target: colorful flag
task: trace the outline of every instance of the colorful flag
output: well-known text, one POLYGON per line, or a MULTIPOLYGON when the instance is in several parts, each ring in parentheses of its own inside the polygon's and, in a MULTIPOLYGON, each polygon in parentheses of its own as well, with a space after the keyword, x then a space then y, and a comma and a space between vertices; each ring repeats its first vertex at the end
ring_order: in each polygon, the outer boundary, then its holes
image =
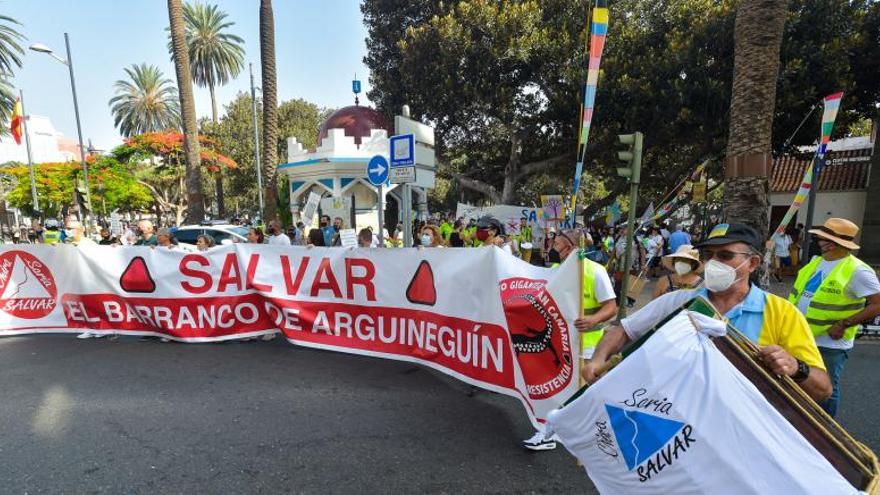
POLYGON ((820 159, 824 158, 826 151, 827 145, 830 141, 834 123, 835 122, 843 92, 838 92, 824 98, 824 108, 821 126, 821 139, 817 154, 820 159))
POLYGON ((843 92, 838 92, 824 98, 824 108, 820 131, 821 137, 814 160, 807 166, 799 189, 789 209, 774 232, 776 234, 782 233, 801 206, 806 200, 810 192, 814 173, 818 175, 821 171, 827 149, 827 145, 830 141, 834 123, 835 122, 843 92))
POLYGON ((813 169, 814 162, 812 160, 806 168, 801 184, 793 201, 777 228, 775 229, 774 234, 781 234, 807 198, 812 185, 813 169))
POLYGON ((644 225, 650 222, 650 220, 654 214, 655 210, 654 204, 652 201, 644 212, 640 220, 640 225, 644 225))
POLYGON ((605 220, 607 225, 611 226, 617 223, 621 216, 621 212, 619 199, 615 199, 614 203, 608 207, 605 220))
POLYGON ((592 12, 591 34, 589 44, 587 77, 583 93, 583 101, 581 105, 580 125, 578 141, 579 157, 576 168, 576 173, 574 178, 571 205, 572 215, 576 210, 576 201, 583 167, 585 151, 593 115, 601 59, 604 48, 607 33, 609 14, 606 0, 597 0, 592 12))
POLYGON ((24 118, 21 101, 18 97, 14 106, 10 127, 10 131, 17 145, 21 144, 23 121, 24 118))

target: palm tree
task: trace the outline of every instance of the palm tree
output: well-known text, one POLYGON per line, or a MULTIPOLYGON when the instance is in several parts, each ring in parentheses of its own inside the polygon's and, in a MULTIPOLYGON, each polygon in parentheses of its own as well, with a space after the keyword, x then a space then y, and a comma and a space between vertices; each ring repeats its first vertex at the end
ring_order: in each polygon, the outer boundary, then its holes
POLYGON ((192 79, 190 71, 189 55, 187 48, 181 0, 167 0, 170 27, 173 50, 173 57, 178 85, 184 138, 184 149, 186 160, 186 177, 185 182, 187 193, 187 210, 185 222, 193 224, 202 221, 204 217, 204 200, 202 190, 200 167, 200 155, 196 117, 192 87, 192 79))
POLYGON ((277 89, 274 38, 274 18, 271 0, 261 0, 259 21, 260 29, 261 71, 263 99, 263 141, 262 145, 264 170, 266 179, 265 190, 266 206, 266 219, 275 219, 277 215, 278 200, 277 193, 277 89))
MULTIPOLYGON (((219 124, 215 89, 216 85, 223 85, 240 73, 243 68, 244 50, 241 45, 245 42, 241 37, 224 32, 235 23, 224 20, 229 16, 215 5, 184 3, 183 8, 183 15, 186 27, 186 37, 190 60, 190 67, 194 83, 208 88, 211 100, 212 118, 214 124, 219 124)), ((222 172, 218 171, 215 175, 216 198, 219 216, 225 216, 222 172)))
POLYGON ((213 122, 218 124, 218 114, 215 93, 215 86, 227 84, 230 79, 235 77, 243 70, 244 50, 241 46, 244 42, 243 38, 223 31, 235 24, 234 22, 226 22, 227 13, 220 11, 217 5, 197 4, 184 3, 183 14, 186 27, 186 37, 190 60, 190 67, 193 80, 197 85, 208 88, 211 100, 213 122))
POLYGON ((114 118, 114 125, 118 127, 122 135, 127 137, 147 132, 155 132, 180 126, 180 111, 176 88, 170 79, 166 79, 158 67, 144 63, 124 69, 129 79, 116 81, 115 86, 116 95, 108 101, 114 118))
POLYGON ((772 161, 771 152, 771 141, 780 53, 788 2, 776 0, 738 0, 734 34, 735 38, 735 57, 724 189, 724 213, 727 220, 745 223, 757 229, 762 236, 768 233, 769 188, 768 175, 772 161))
MULTIPOLYGON (((25 39, 13 26, 21 24, 11 17, 0 15, 0 120, 7 123, 11 118, 12 111, 16 100, 15 90, 7 79, 12 76, 14 68, 20 68, 22 64, 21 56, 25 53, 19 42, 25 39)), ((8 126, 0 126, 0 134, 9 134, 8 126)))

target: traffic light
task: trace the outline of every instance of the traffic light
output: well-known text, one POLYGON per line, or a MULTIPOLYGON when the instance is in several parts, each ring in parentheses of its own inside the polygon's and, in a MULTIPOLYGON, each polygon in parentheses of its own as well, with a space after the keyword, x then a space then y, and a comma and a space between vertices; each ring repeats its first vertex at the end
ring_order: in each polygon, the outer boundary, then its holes
POLYGON ((643 134, 639 132, 634 133, 618 135, 618 139, 620 143, 627 146, 626 150, 617 153, 619 159, 627 163, 628 167, 618 167, 617 172, 619 176, 626 177, 633 183, 638 184, 640 179, 640 173, 643 142, 643 134))

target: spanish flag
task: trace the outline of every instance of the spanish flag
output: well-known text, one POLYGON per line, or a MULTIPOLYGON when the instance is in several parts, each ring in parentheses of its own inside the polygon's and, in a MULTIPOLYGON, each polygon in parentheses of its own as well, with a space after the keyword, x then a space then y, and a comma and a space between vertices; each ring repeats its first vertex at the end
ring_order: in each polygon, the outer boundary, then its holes
POLYGON ((10 128, 11 133, 16 143, 20 145, 21 141, 24 115, 23 117, 22 105, 20 98, 17 98, 13 111, 10 128))

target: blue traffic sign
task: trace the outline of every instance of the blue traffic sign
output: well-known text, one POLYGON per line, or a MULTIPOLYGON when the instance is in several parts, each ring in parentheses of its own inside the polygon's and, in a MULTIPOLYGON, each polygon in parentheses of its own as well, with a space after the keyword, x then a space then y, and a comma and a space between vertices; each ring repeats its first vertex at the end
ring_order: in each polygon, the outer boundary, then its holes
POLYGON ((375 155, 369 162, 367 166, 367 177, 371 184, 378 186, 387 182, 389 173, 389 169, 388 162, 384 156, 380 155, 375 155))
POLYGON ((411 166, 415 165, 414 146, 415 143, 413 134, 399 135, 390 137, 390 151, 391 159, 390 164, 392 168, 411 166))

